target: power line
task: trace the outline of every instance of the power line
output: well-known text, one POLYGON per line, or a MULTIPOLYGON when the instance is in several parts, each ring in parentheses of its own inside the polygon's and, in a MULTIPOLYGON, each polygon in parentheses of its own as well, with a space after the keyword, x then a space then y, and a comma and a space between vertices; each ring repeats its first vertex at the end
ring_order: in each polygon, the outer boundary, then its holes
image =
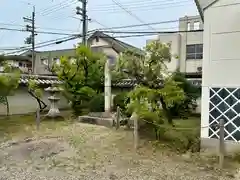
MULTIPOLYGON (((128 6, 136 4, 138 5, 139 4, 144 4, 148 3, 146 4, 151 4, 155 2, 163 2, 174 1, 172 0, 147 0, 149 1, 141 0, 135 0, 133 1, 126 1, 122 2, 122 5, 128 6)), ((115 4, 109 3, 105 4, 100 4, 96 6, 101 8, 104 7, 111 7, 115 6, 115 4)))
MULTIPOLYGON (((36 43, 36 45, 42 45, 48 43, 54 42, 58 44, 62 43, 61 42, 66 40, 67 39, 75 37, 76 36, 66 36, 68 37, 59 38, 46 41, 40 42, 41 43, 36 43)), ((0 47, 0 50, 18 50, 28 48, 30 48, 30 46, 21 46, 19 47, 0 47)))
POLYGON ((103 24, 94 18, 95 19, 91 18, 91 21, 96 23, 105 28, 109 28, 103 24))
MULTIPOLYGON (((77 34, 63 33, 57 32, 43 31, 35 31, 35 33, 44 34, 60 35, 79 35, 77 34)), ((21 32, 29 32, 29 31, 22 29, 8 28, 0 28, 0 30, 16 31, 21 32)))
MULTIPOLYGON (((137 11, 148 11, 157 10, 164 9, 175 8, 184 6, 193 5, 193 3, 184 3, 180 2, 182 3, 174 3, 164 4, 164 6, 162 5, 156 6, 158 5, 151 7, 152 6, 147 6, 147 5, 142 7, 138 7, 132 8, 131 9, 132 12, 137 11)), ((111 14, 124 12, 121 10, 116 9, 110 8, 112 9, 100 10, 92 10, 93 12, 104 13, 109 13, 111 14)))
POLYGON ((187 31, 158 31, 160 32, 152 31, 147 31, 149 32, 145 31, 102 31, 100 32, 107 33, 122 34, 166 34, 175 33, 179 33, 190 32, 188 33, 193 32, 203 32, 203 30, 189 30, 187 31))
POLYGON ((72 0, 72 1, 66 3, 62 5, 59 6, 61 7, 58 7, 51 9, 46 12, 46 11, 40 14, 42 16, 46 16, 50 14, 58 11, 65 8, 77 3, 77 1, 76 0, 72 0))
POLYGON ((150 32, 146 32, 142 31, 144 32, 138 31, 140 32, 125 31, 127 32, 119 31, 121 32, 115 31, 100 31, 104 33, 117 34, 130 34, 128 35, 121 35, 109 36, 111 35, 107 36, 97 36, 104 39, 105 37, 105 39, 120 38, 124 38, 139 37, 150 36, 163 34, 167 34, 184 33, 199 32, 203 32, 203 30, 192 30, 188 31, 163 31, 155 32, 155 31, 150 32))
POLYGON ((25 27, 25 25, 23 25, 12 23, 4 23, 0 22, 0 25, 12 26, 25 27))
MULTIPOLYGON (((140 27, 150 25, 155 25, 166 24, 179 22, 179 19, 174 19, 176 20, 171 20, 156 22, 147 23, 137 24, 130 25, 120 26, 116 26, 107 28, 103 28, 97 29, 101 31, 103 30, 118 29, 123 29, 127 28, 140 27)), ((183 21, 187 21, 196 19, 200 19, 197 17, 195 18, 189 18, 185 20, 186 19, 180 20, 183 21)), ((88 32, 94 31, 96 30, 92 30, 88 32)))
MULTIPOLYGON (((77 37, 78 39, 77 35, 76 37, 71 37, 67 39, 63 40, 60 42, 61 41, 53 42, 49 42, 48 44, 38 45, 34 48, 37 49, 43 47, 47 47, 47 46, 59 44, 65 42, 76 39, 77 37)), ((19 53, 27 50, 31 50, 31 48, 22 48, 22 49, 15 51, 7 53, 4 54, 8 55, 7 54, 19 53)))
MULTIPOLYGON (((44 27, 36 26, 35 28, 39 29, 52 30, 64 31, 69 32, 76 32, 76 30, 70 29, 64 29, 56 28, 48 27, 44 27)), ((25 25, 18 24, 8 23, 1 23, 0 21, 0 25, 13 26, 21 27, 25 27, 25 25)))
MULTIPOLYGON (((112 0, 113 2, 126 12, 131 16, 138 20, 139 22, 144 23, 146 23, 144 21, 139 18, 139 17, 134 14, 129 10, 123 6, 118 2, 116 0, 112 0)), ((147 25, 150 29, 154 30, 154 28, 149 25, 147 25)))
POLYGON ((61 8, 69 4, 70 3, 74 2, 76 0, 65 0, 63 1, 62 1, 54 5, 47 8, 43 9, 36 13, 40 15, 46 14, 59 8, 60 7, 61 8))
MULTIPOLYGON (((150 3, 149 0, 147 1, 141 1, 137 3, 137 2, 126 3, 122 3, 123 6, 130 8, 136 8, 147 7, 145 6, 150 7, 162 5, 175 4, 177 4, 183 2, 191 2, 188 0, 182 0, 178 1, 174 0, 152 0, 150 3)), ((94 9, 95 8, 91 9, 91 11, 95 11, 110 10, 116 10, 117 6, 115 4, 111 4, 111 5, 103 7, 99 6, 98 6, 94 9)))

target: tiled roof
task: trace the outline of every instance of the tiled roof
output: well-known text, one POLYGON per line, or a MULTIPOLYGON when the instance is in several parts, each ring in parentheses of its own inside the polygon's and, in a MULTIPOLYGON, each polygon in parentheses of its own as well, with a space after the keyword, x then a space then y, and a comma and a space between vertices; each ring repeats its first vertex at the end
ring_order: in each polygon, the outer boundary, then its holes
MULTIPOLYGON (((120 81, 113 84, 114 87, 118 87, 127 88, 134 87, 136 85, 136 81, 128 79, 122 81, 120 81)), ((188 79, 188 81, 189 81, 194 85, 199 86, 197 87, 201 87, 202 83, 202 80, 200 79, 188 79)))
MULTIPOLYGON (((38 84, 44 85, 44 84, 48 85, 55 84, 61 84, 62 82, 56 79, 57 80, 51 79, 34 79, 34 81, 38 84)), ((23 84, 27 84, 29 80, 29 79, 24 78, 20 78, 20 83, 23 84)))
MULTIPOLYGON (((25 74, 21 75, 20 82, 22 84, 27 84, 29 80, 29 76, 34 78, 34 80, 37 84, 42 85, 60 84, 62 84, 62 81, 58 80, 59 79, 55 76, 47 76, 33 75, 35 76, 27 75, 23 75, 25 74)), ((113 83, 112 87, 129 88, 134 87, 136 85, 136 81, 130 79, 127 79, 113 83)), ((192 84, 200 87, 202 84, 202 80, 200 79, 188 79, 192 84)))
POLYGON ((55 76, 46 76, 36 75, 32 75, 22 74, 20 78, 20 82, 19 83, 23 84, 27 84, 29 82, 29 78, 32 77, 32 80, 36 82, 37 84, 42 85, 60 84, 63 83, 55 76))

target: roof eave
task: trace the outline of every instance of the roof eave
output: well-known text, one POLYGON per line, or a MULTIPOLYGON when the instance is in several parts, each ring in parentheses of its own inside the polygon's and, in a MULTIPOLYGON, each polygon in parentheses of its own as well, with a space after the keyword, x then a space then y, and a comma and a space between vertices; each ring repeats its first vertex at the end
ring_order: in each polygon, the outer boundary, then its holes
POLYGON ((194 0, 196 5, 201 18, 204 23, 204 15, 203 10, 200 5, 199 0, 194 0))

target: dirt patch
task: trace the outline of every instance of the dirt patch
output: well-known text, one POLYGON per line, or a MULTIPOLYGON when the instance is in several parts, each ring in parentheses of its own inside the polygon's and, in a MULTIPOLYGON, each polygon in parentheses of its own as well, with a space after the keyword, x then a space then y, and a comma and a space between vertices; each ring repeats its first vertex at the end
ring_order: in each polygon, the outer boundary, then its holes
POLYGON ((48 139, 44 139, 28 141, 17 142, 12 144, 12 145, 5 148, 1 148, 1 150, 0 161, 3 166, 11 166, 22 167, 27 168, 32 167, 39 170, 39 169, 43 169, 50 168, 54 165, 53 163, 54 159, 64 160, 64 158, 68 158, 75 155, 74 149, 67 143, 63 140, 58 138, 52 138, 48 139))

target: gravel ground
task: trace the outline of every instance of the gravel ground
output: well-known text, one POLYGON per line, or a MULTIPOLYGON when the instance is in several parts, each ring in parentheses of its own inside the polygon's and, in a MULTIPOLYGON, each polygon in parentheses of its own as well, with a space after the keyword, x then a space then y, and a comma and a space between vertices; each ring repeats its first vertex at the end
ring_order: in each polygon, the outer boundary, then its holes
POLYGON ((45 130, 44 132, 32 133, 36 135, 24 140, 14 140, 2 143, 0 149, 0 180, 40 180, 44 179, 69 180, 156 180, 228 180, 233 178, 219 175, 215 172, 202 167, 197 166, 196 163, 189 163, 178 157, 173 156, 154 149, 149 142, 145 142, 141 141, 141 145, 137 154, 133 149, 133 140, 132 133, 121 130, 117 131, 98 126, 77 123, 62 127, 55 130, 45 130))

